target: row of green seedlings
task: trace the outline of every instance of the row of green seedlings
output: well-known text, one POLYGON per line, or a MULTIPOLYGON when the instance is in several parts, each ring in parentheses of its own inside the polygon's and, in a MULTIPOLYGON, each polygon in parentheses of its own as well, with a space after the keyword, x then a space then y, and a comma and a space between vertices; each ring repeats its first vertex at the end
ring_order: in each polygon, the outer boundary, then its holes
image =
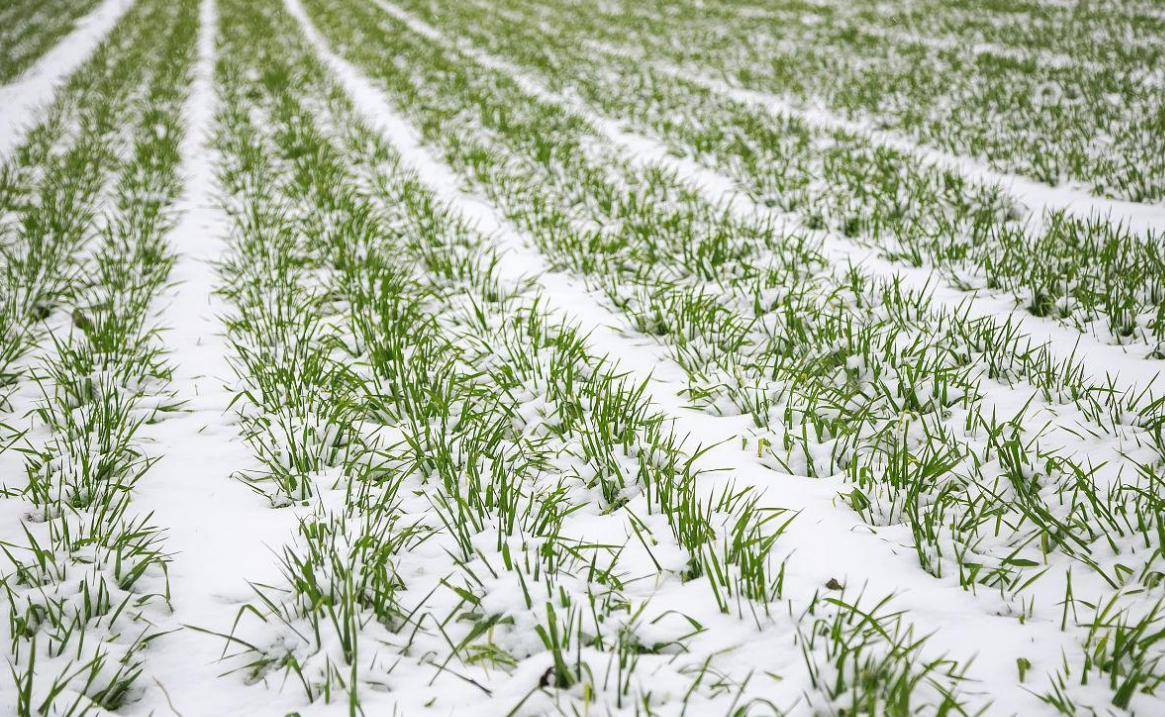
POLYGON ((920 45, 893 45, 869 34, 843 30, 831 35, 790 23, 758 24, 748 17, 705 19, 701 10, 674 17, 674 13, 600 19, 564 2, 561 15, 541 24, 546 36, 586 27, 588 39, 599 47, 633 48, 639 56, 674 66, 682 74, 723 77, 733 83, 800 103, 824 105, 845 116, 902 132, 942 151, 984 159, 997 168, 1051 184, 1080 183, 1096 194, 1152 203, 1163 196, 1165 168, 1160 159, 1160 118, 1153 115, 1163 90, 1126 72, 1100 73, 1078 66, 1044 66, 1010 57, 970 52, 964 44, 947 51, 920 45), (958 114, 946 111, 953 105, 962 108, 958 114))
POLYGON ((92 10, 99 0, 83 0, 79 2, 68 0, 15 0, 0 9, 0 84, 11 82, 18 77, 72 30, 78 18, 92 10))
POLYGON ((597 61, 585 42, 592 34, 584 19, 569 17, 564 31, 544 39, 536 23, 516 19, 497 32, 499 21, 469 3, 447 10, 412 2, 418 14, 451 28, 451 35, 477 41, 492 54, 516 63, 558 90, 569 91, 606 114, 630 121, 637 130, 660 137, 675 154, 692 156, 705 165, 730 177, 757 203, 792 214, 805 228, 828 230, 873 249, 887 260, 937 269, 952 286, 965 291, 1007 292, 1032 315, 1051 318, 1115 343, 1147 343, 1150 358, 1165 357, 1165 261, 1159 235, 1142 236, 1100 218, 1080 219, 1059 211, 1029 218, 999 187, 975 184, 951 171, 927 165, 890 148, 877 147, 850 133, 817 131, 792 115, 773 117, 763 109, 744 105, 673 74, 644 72, 649 55, 614 55, 597 61))
MULTIPOLYGON (((86 255, 67 294, 40 289, 39 299, 68 304, 70 312, 46 306, 52 327, 30 375, 40 393, 28 415, 30 429, 19 448, 25 457, 27 485, 5 487, 6 498, 27 503, 20 537, 2 544, 7 564, 0 582, 4 604, 15 715, 77 715, 116 710, 139 696, 147 646, 163 633, 158 626, 170 596, 161 533, 148 516, 133 513, 131 493, 153 463, 136 438, 142 424, 177 408, 166 385, 171 373, 150 314, 174 261, 164 237, 173 220, 171 206, 182 189, 178 173, 181 114, 195 53, 197 2, 178 3, 145 3, 130 13, 81 76, 95 82, 77 95, 68 94, 18 158, 27 162, 37 155, 42 137, 67 118, 93 128, 81 137, 97 145, 68 148, 41 169, 25 165, 8 177, 43 173, 42 183, 22 187, 25 226, 35 228, 13 241, 56 248, 52 256, 69 258, 59 241, 83 244, 86 255), (78 205, 79 219, 52 214, 88 193, 106 196, 106 206, 78 205), (74 187, 56 185, 53 179, 74 166, 86 172, 74 187), (92 165, 106 163, 110 186, 99 189, 92 165), (61 110, 73 101, 83 103, 75 120, 61 110), (76 234, 54 237, 53 227, 76 234)), ((44 274, 59 270, 49 263, 44 274)))
POLYGON ((416 547, 431 531, 420 518, 404 518, 397 498, 399 483, 380 469, 374 459, 384 433, 364 419, 362 381, 354 369, 331 357, 341 335, 326 291, 293 212, 290 181, 281 176, 286 160, 267 136, 286 107, 293 106, 288 83, 294 79, 273 51, 274 41, 239 3, 219 3, 221 33, 217 75, 222 100, 215 145, 221 155, 219 175, 228 214, 234 222, 228 253, 218 268, 231 313, 224 319, 240 386, 235 405, 244 434, 263 470, 238 476, 280 508, 301 510, 296 542, 283 550, 281 565, 288 587, 256 585, 256 600, 240 611, 239 622, 250 615, 269 625, 252 633, 239 625, 227 636, 232 672, 242 672, 248 685, 281 674, 303 688, 308 701, 347 702, 353 715, 360 712, 361 684, 377 680, 359 665, 363 634, 387 640, 371 630, 396 613, 396 594, 403 586, 394 566, 396 553, 416 547), (277 90, 279 106, 259 103, 277 90), (244 63, 253 58, 261 70, 244 63), (235 50, 247 41, 246 53, 235 50))
MULTIPOLYGON (((529 228, 540 240, 541 248, 564 267, 585 274, 620 277, 617 282, 642 281, 653 272, 682 276, 686 273, 698 282, 722 281, 734 271, 745 272, 755 254, 755 246, 772 233, 766 230, 755 231, 751 234, 738 228, 739 236, 733 237, 723 223, 715 224, 718 235, 707 228, 710 211, 705 208, 703 222, 696 221, 701 212, 693 209, 686 215, 678 212, 662 220, 652 216, 659 206, 673 206, 679 203, 674 195, 669 197, 663 189, 667 182, 646 183, 625 194, 618 188, 603 185, 602 178, 596 172, 584 177, 558 163, 545 176, 529 175, 536 162, 526 158, 505 156, 513 150, 493 145, 486 148, 475 135, 481 134, 471 127, 464 136, 456 137, 456 152, 466 152, 470 157, 447 155, 455 164, 474 163, 466 169, 482 178, 481 189, 501 205, 510 208, 515 221, 529 228), (554 207, 566 206, 583 207, 593 205, 609 211, 611 206, 617 205, 622 214, 608 215, 602 223, 607 226, 624 227, 630 226, 634 229, 621 237, 607 236, 596 230, 579 230, 579 218, 569 216, 554 207), (551 189, 562 192, 560 201, 555 202, 551 189), (694 237, 705 238, 712 235, 716 240, 699 242, 694 237), (596 198, 596 186, 602 193, 596 198), (493 157, 497 164, 487 164, 493 157), (745 236, 752 236, 746 241, 741 240, 745 236), (749 243, 754 246, 750 255, 749 243)), ((1059 397, 1065 395, 1083 398, 1082 407, 1111 422, 1114 430, 1122 430, 1128 411, 1124 397, 1115 395, 1104 387, 1089 386, 1080 382, 1079 368, 1071 363, 1058 364, 1051 360, 1048 352, 1030 349, 1011 355, 1009 349, 1022 348, 1022 338, 1014 335, 1014 326, 996 326, 989 322, 969 322, 965 316, 956 315, 953 323, 978 341, 984 353, 990 357, 989 370, 998 371, 995 365, 1004 361, 1008 378, 1014 372, 1025 371, 1043 379, 1045 392, 1059 397), (1007 333, 1013 334, 1010 341, 1000 341, 1007 333)), ((935 360, 949 361, 949 357, 909 355, 895 358, 886 361, 896 374, 895 379, 882 382, 891 388, 864 398, 865 403, 883 401, 882 413, 888 408, 893 410, 876 425, 892 426, 900 415, 923 408, 932 411, 942 407, 938 402, 945 391, 914 390, 934 368, 935 360), (896 395, 892 388, 896 383, 900 389, 904 383, 907 389, 896 395), (911 402, 925 405, 912 409, 911 402), (882 396, 888 393, 890 401, 882 396)), ((1072 543, 1054 534, 1061 528, 1055 524, 1048 528, 1047 509, 1037 503, 1035 509, 1011 495, 997 497, 988 505, 967 501, 976 515, 981 515, 980 524, 988 522, 1000 503, 1008 506, 1020 519, 1019 530, 1033 521, 1028 515, 1033 513, 1046 519, 1035 535, 1049 535, 1037 548, 1036 557, 1043 558, 1045 554, 1054 550, 1063 551, 1063 545, 1072 543)), ((568 143, 571 132, 578 133, 578 122, 572 128, 568 117, 549 130, 550 121, 544 117, 539 125, 524 126, 513 134, 526 142, 529 138, 553 136, 568 143)), ((768 310, 767 303, 780 298, 771 287, 794 285, 777 267, 773 275, 761 274, 753 277, 759 284, 753 293, 753 303, 768 310)), ((688 302, 690 315, 698 317, 702 312, 704 325, 724 324, 723 315, 732 316, 732 311, 717 312, 708 308, 715 309, 716 297, 710 292, 705 297, 688 302)), ((656 327, 654 332, 677 335, 682 341, 685 327, 669 327, 668 322, 678 315, 684 318, 684 308, 674 303, 659 307, 651 313, 646 329, 652 330, 650 319, 662 319, 662 330, 656 327)), ((1010 583, 1012 591, 1026 586, 1028 575, 1021 580, 1000 581, 998 573, 993 574, 968 555, 965 561, 965 572, 974 576, 970 581, 972 585, 991 576, 990 584, 1010 583)), ((496 99, 484 99, 479 96, 470 101, 456 97, 443 99, 426 97, 426 107, 439 107, 441 102, 456 103, 462 106, 482 106, 488 101, 509 108, 521 107, 521 100, 513 98, 500 102, 496 99)), ((825 411, 830 395, 811 390, 806 392, 811 403, 797 421, 817 420, 819 414, 829 414, 825 411)), ((1041 565, 1030 558, 1014 555, 999 558, 1003 575, 1041 565)), ((354 35, 358 41, 350 42, 349 47, 372 48, 383 47, 387 41, 383 37, 354 35)), ((971 428, 978 428, 978 423, 987 422, 990 435, 1002 436, 1000 425, 1006 425, 1006 421, 990 421, 980 411, 975 422, 970 420, 971 428)), ((811 317, 812 302, 794 302, 789 305, 789 316, 811 317)), ((348 29, 350 33, 365 32, 376 25, 366 17, 350 21, 360 29, 348 29)), ((456 125, 446 118, 440 125, 443 138, 452 136, 456 125)), ((940 375, 951 374, 952 380, 962 373, 973 373, 955 366, 944 368, 940 375)), ((984 482, 994 495, 1000 493, 998 474, 984 482)), ((517 123, 516 110, 496 122, 499 126, 508 121, 512 131, 517 123)), ((860 381, 849 387, 850 400, 863 394, 863 388, 860 381)), ((948 403, 958 403, 963 396, 976 398, 975 386, 968 385, 968 390, 948 403)), ((1147 540, 1154 540, 1156 536, 1151 519, 1142 533, 1147 540)), ((1086 511, 1092 503, 1078 499, 1071 502, 1075 510, 1086 511)), ((554 150, 555 157, 579 157, 580 153, 569 151, 569 146, 563 151, 554 150)), ((888 322, 897 332, 908 333, 897 327, 917 322, 911 316, 909 321, 888 322)), ((860 421, 855 423, 854 438, 870 431, 860 421)), ((823 361, 819 373, 828 374, 838 365, 823 361)), ((1125 497, 1129 490, 1111 491, 1112 500, 1125 497)), ((844 418, 835 417, 832 422, 844 428, 851 423, 844 418)), ((926 301, 922 296, 906 301, 904 309, 912 309, 913 302, 926 301)), ((1014 443, 1020 439, 1016 434, 995 440, 1014 443)), ((1079 489, 1074 486, 1064 489, 1090 491, 1090 484, 1084 481, 1079 489)), ((1018 546, 1021 551, 1033 539, 1025 536, 1018 546)), ((878 343, 869 340, 879 333, 872 330, 866 338, 871 347, 878 343)), ((988 451, 982 458, 982 463, 987 465, 993 458, 988 451)), ((1088 560, 1087 551, 1080 550, 1072 553, 1088 560)), ((436 58, 423 58, 425 64, 437 64, 436 58)), ((805 356, 795 351, 777 356, 805 356)), ((421 56, 415 47, 410 47, 411 56, 421 56)), ((667 286, 655 276, 655 287, 667 286)), ((789 373, 798 381, 801 369, 789 373)), ((820 435, 813 438, 813 445, 824 441, 820 435)), ((1024 486, 1028 493, 1032 492, 1029 479, 1024 486)), ((990 475, 994 470, 990 466, 981 469, 990 475)), ((771 338, 765 350, 773 353, 771 338)), ((459 67, 454 70, 442 67, 443 72, 462 71, 459 67)), ((903 484, 895 490, 903 492, 909 488, 903 484)), ((796 273, 795 262, 792 269, 786 268, 786 273, 796 273)), ((489 85, 488 93, 496 91, 496 86, 489 85)), ((892 337, 886 344, 893 348, 894 342, 892 337)), ((786 430, 786 436, 793 435, 795 440, 796 433, 786 430)), ((690 197, 689 206, 698 206, 690 197)), ((854 276, 861 280, 861 273, 853 272, 854 276)), ((895 434, 875 431, 883 436, 895 434)), ((835 362, 838 357, 835 353, 830 359, 835 362)), ((1147 514, 1150 519, 1155 515, 1150 510, 1147 514)), ((974 367, 969 358, 964 363, 974 367)), ((1087 525, 1091 523, 1086 520, 1078 520, 1087 525)), ((838 336, 835 323, 834 339, 838 336)), ((729 337, 729 345, 736 339, 729 337)), ((821 294, 810 294, 819 299, 821 294)), ((871 302, 873 297, 862 297, 871 302)), ((916 343, 919 332, 914 332, 916 343)), ((783 333, 774 331, 774 337, 783 333)), ((385 77, 390 82, 395 77, 385 77)), ((845 415, 854 415, 852 410, 845 415)))
POLYGON ((92 58, 67 81, 44 117, 0 168, 0 287, 0 336, 0 385, 11 391, 23 374, 20 361, 44 334, 44 321, 58 310, 79 279, 80 251, 93 224, 99 220, 100 203, 106 198, 116 158, 128 150, 133 124, 125 122, 126 110, 141 99, 141 88, 149 62, 150 45, 140 40, 141 22, 140 18, 127 21, 100 46, 92 58))
MULTIPOLYGON (((489 272, 495 261, 417 187, 392 170, 367 182, 387 216, 368 216, 370 199, 343 185, 344 167, 384 154, 364 140, 352 155, 332 154, 309 122, 323 113, 318 105, 274 123, 282 150, 256 149, 254 155, 294 157, 295 195, 311 202, 301 211, 307 245, 322 248, 336 287, 330 291, 352 316, 354 343, 341 357, 345 366, 368 366, 371 410, 402 432, 400 444, 383 451, 381 469, 401 481, 414 481, 440 524, 425 526, 457 567, 436 596, 425 587, 400 587, 398 595, 416 595, 417 603, 384 611, 389 625, 432 622, 446 643, 423 650, 438 634, 409 629, 407 644, 424 654, 447 652, 439 671, 514 668, 531 653, 530 630, 538 636, 536 653, 549 653, 551 663, 519 705, 531 710, 552 686, 585 701, 596 699, 600 672, 590 665, 607 661, 602 692, 608 694, 614 679, 616 707, 654 709, 634 676, 639 659, 661 663, 675 658, 647 656, 679 650, 688 633, 705 633, 700 624, 665 611, 650 623, 674 622, 675 639, 648 645, 633 629, 646 610, 623 597, 628 586, 650 598, 663 561, 676 581, 706 577, 718 609, 768 620, 760 609, 779 596, 780 574, 767 557, 786 517, 760 508, 747 491, 721 490, 711 503, 696 497, 691 462, 646 406, 640 390, 585 353, 578 333, 545 318, 534 299, 513 297, 489 272), (619 526, 602 534, 627 533, 625 545, 594 544, 594 536, 569 534, 583 514, 619 526), (676 562, 647 527, 661 519, 688 555, 676 562), (656 568, 645 575, 623 574, 638 544, 656 568), (504 609, 478 596, 495 594, 522 596, 504 609), (409 266, 426 266, 425 275, 411 276, 409 266)), ((816 674, 843 698, 851 690, 869 702, 925 690, 927 676, 903 668, 918 650, 896 615, 857 620, 857 608, 819 602, 806 625, 813 647, 838 660, 837 674, 818 658, 816 674), (880 677, 862 684, 860 671, 880 677), (867 634, 870 624, 880 625, 878 636, 867 634)), ((304 619, 304 601, 268 599, 267 612, 288 624, 304 619)), ((693 667, 695 683, 717 694, 738 688, 726 677, 714 677, 709 663, 693 667)), ((239 266, 253 266, 261 257, 295 255, 291 246, 257 251, 239 266)), ((930 667, 937 685, 956 667, 939 661, 930 667)), ((279 186, 240 176, 230 187, 279 186)), ((295 97, 307 95, 304 75, 294 73, 295 97)), ((485 679, 470 671, 472 683, 490 695, 485 679)), ((268 394, 311 395, 299 386, 268 394)), ((309 583, 295 567, 297 590, 309 583)), ((310 559, 295 558, 288 565, 314 565, 310 559)), ((266 670, 271 662, 256 656, 254 664, 266 670)), ((957 704, 948 686, 942 699, 957 704)))

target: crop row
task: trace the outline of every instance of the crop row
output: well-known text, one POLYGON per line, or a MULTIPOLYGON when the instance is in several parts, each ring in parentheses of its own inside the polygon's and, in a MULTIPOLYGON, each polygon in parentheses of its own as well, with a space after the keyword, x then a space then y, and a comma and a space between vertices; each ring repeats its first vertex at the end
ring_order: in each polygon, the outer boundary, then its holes
POLYGON ((10 427, 17 433, 3 459, 11 475, 25 474, 24 484, 4 486, 4 507, 21 517, 5 527, 3 547, 5 562, 0 595, 7 617, 4 625, 15 714, 88 714, 100 709, 113 710, 136 698, 148 645, 158 637, 169 595, 161 530, 132 507, 133 489, 153 465, 138 436, 140 426, 175 408, 168 385, 170 368, 153 324, 152 304, 165 284, 173 258, 165 239, 181 184, 177 171, 182 109, 194 54, 196 2, 143 2, 133 9, 82 70, 72 77, 47 115, 3 168, 4 262, 6 407, 17 416, 10 427))

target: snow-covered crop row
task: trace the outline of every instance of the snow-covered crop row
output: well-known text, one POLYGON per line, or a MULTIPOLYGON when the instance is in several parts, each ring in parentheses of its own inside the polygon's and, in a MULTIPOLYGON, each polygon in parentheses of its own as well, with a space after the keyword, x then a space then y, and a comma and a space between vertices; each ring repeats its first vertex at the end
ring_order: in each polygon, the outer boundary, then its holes
POLYGON ((134 505, 135 487, 151 476, 154 459, 143 450, 140 428, 179 408, 171 398, 169 361, 151 310, 175 258, 166 238, 182 183, 177 170, 183 127, 180 116, 190 80, 198 3, 145 2, 132 9, 83 68, 73 75, 3 168, 4 409, 3 510, 5 649, 11 679, 5 686, 6 706, 21 714, 78 714, 122 708, 137 697, 149 645, 165 631, 168 596, 164 529, 134 505))
POLYGON ((775 715, 1151 715, 1165 709, 1165 389, 1165 211, 1160 200, 1156 13, 1137 3, 1064 7, 1054 3, 600 2, 585 0, 109 0, 85 3, 15 3, 0 14, 0 195, 0 589, 1 710, 16 715, 158 714, 775 715), (1089 49, 1070 42, 1084 25, 1094 36, 1089 49))

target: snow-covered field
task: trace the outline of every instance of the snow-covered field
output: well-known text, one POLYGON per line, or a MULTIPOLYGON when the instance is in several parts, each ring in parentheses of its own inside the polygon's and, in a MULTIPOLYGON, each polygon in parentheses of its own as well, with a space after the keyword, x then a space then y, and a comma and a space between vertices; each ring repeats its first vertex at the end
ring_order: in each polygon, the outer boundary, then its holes
POLYGON ((907 0, 10 0, 0 8, 0 580, 0 715, 318 715, 1165 715, 1165 147, 1165 7, 1145 0, 907 0))

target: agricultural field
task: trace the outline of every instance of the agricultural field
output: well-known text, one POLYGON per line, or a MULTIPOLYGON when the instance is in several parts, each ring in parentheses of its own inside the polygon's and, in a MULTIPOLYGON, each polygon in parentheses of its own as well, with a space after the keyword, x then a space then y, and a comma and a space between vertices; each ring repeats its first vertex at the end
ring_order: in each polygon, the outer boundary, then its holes
POLYGON ((1165 4, 1148 0, 6 0, 0 7, 0 614, 0 716, 412 716, 1162 716, 1165 700, 1165 4))

